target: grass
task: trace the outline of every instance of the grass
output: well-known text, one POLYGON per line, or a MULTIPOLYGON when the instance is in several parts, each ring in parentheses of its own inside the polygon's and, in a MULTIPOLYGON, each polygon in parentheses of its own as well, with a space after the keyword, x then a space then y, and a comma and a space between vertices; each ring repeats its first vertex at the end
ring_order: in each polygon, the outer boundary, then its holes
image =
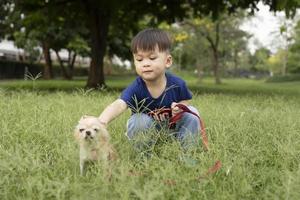
MULTIPOLYGON (((244 79, 223 79, 222 84, 216 85, 213 78, 205 78, 200 84, 195 76, 191 76, 191 74, 183 74, 184 79, 192 90, 196 93, 203 94, 225 94, 248 95, 267 95, 300 96, 300 81, 284 82, 267 82, 263 78, 262 80, 244 79)), ((81 88, 85 88, 84 87, 86 83, 86 79, 78 78, 72 81, 64 80, 34 80, 36 81, 28 80, 4 80, 0 81, 0 88, 7 90, 25 90, 54 91, 76 91, 81 88)), ((108 91, 121 91, 134 80, 135 76, 108 76, 106 79, 106 84, 109 86, 108 91)))
MULTIPOLYGON (((199 109, 205 120, 210 144, 210 151, 204 153, 199 146, 197 150, 186 153, 190 157, 201 162, 195 166, 183 162, 180 157, 184 154, 177 141, 162 142, 155 147, 152 158, 144 159, 133 149, 132 145, 124 135, 126 121, 131 113, 127 112, 111 123, 109 127, 113 143, 119 154, 119 159, 114 168, 111 181, 107 180, 103 174, 100 166, 94 166, 83 178, 79 174, 79 163, 78 147, 73 138, 73 129, 80 117, 85 114, 98 115, 104 107, 119 96, 119 92, 96 92, 80 89, 64 91, 59 91, 56 87, 52 93, 42 89, 42 84, 46 88, 46 81, 36 81, 34 87, 30 81, 24 82, 29 85, 26 90, 7 87, 10 85, 22 83, 18 81, 0 83, 0 131, 1 135, 0 148, 0 199, 141 199, 300 199, 300 115, 299 84, 277 84, 265 83, 257 81, 225 80, 223 85, 214 87, 210 80, 204 80, 203 86, 198 86, 193 78, 187 78, 188 82, 194 91, 193 105, 199 109), (223 167, 219 172, 204 179, 199 179, 218 158, 222 161, 223 167)), ((50 83, 59 87, 66 82, 55 81, 50 83)), ((84 81, 74 81, 71 85, 78 83, 78 87, 84 85, 84 81)), ((116 80, 111 82, 116 88, 120 87, 120 83, 116 80)))

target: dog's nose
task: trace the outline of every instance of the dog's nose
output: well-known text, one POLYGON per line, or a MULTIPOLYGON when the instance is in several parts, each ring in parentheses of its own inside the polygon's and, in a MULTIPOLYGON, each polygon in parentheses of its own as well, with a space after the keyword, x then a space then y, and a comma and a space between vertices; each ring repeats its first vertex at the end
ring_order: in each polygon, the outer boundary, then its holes
POLYGON ((86 131, 86 135, 90 136, 91 134, 91 132, 90 131, 86 131))

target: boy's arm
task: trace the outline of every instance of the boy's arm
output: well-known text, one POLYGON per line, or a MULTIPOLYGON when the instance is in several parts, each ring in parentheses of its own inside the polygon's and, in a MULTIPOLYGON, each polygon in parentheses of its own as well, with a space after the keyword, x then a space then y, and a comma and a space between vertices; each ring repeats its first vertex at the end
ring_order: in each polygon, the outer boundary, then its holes
POLYGON ((99 117, 99 121, 105 125, 105 126, 114 119, 124 112, 127 108, 127 104, 121 99, 118 99, 106 107, 100 115, 99 117))

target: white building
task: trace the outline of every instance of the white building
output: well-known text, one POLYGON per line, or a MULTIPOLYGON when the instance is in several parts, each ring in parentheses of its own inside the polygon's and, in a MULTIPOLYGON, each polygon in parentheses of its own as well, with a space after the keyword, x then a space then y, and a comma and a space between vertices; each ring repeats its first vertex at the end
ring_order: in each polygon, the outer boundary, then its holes
POLYGON ((2 41, 0 44, 0 59, 3 60, 8 60, 19 61, 23 59, 24 57, 24 52, 23 50, 16 47, 13 42, 9 41, 2 41))

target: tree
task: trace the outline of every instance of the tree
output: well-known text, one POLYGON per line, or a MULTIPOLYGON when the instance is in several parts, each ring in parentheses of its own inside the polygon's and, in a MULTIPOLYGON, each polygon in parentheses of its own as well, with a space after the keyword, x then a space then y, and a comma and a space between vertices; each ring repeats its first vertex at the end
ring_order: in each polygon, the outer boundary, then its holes
POLYGON ((285 75, 287 70, 287 66, 289 54, 289 48, 291 45, 293 37, 292 39, 292 37, 295 24, 293 19, 286 19, 288 18, 284 15, 282 16, 278 16, 279 23, 279 27, 278 30, 273 33, 276 39, 274 39, 273 44, 274 47, 280 51, 281 65, 281 75, 285 75))
POLYGON ((13 30, 11 31, 13 36, 16 35, 15 32, 23 32, 32 40, 37 41, 40 43, 45 61, 43 73, 43 79, 50 79, 53 77, 52 66, 52 61, 50 51, 50 42, 55 34, 56 34, 54 30, 56 26, 57 18, 50 15, 51 11, 50 7, 45 7, 45 9, 33 9, 36 7, 43 7, 48 3, 45 1, 38 1, 40 0, 32 1, 21 1, 17 0, 11 3, 14 7, 13 11, 10 16, 10 20, 13 22, 14 26, 13 30), (22 28, 25 31, 21 31, 22 28))
POLYGON ((225 17, 225 21, 223 24, 222 39, 221 44, 222 48, 222 52, 221 52, 223 59, 226 62, 222 62, 225 69, 230 69, 230 67, 233 71, 233 75, 235 76, 239 76, 239 69, 244 68, 246 67, 240 65, 245 65, 245 61, 243 64, 242 62, 242 58, 243 56, 247 56, 248 52, 247 47, 247 42, 251 36, 246 32, 240 29, 240 26, 243 21, 243 20, 247 18, 245 14, 245 12, 240 12, 239 10, 239 12, 231 16, 229 16, 225 17))
MULTIPOLYGON (((90 0, 84 1, 76 0, 78 1, 67 0, 63 1, 59 0, 48 1, 36 0, 19 0, 18 3, 22 11, 28 14, 34 12, 47 12, 47 16, 55 21, 63 13, 67 13, 64 16, 66 20, 72 22, 76 19, 79 24, 84 23, 89 32, 90 39, 86 39, 91 49, 91 62, 87 84, 87 87, 92 87, 94 88, 101 87, 105 84, 103 68, 103 59, 106 52, 107 45, 111 45, 111 49, 116 49, 114 45, 120 41, 122 42, 128 40, 123 36, 131 36, 137 32, 138 19, 142 19, 146 15, 153 12, 157 13, 156 19, 151 20, 151 24, 156 24, 164 19, 169 20, 174 19, 174 16, 180 16, 186 8, 173 5, 181 1, 177 0, 175 2, 165 1, 158 1, 140 2, 136 0, 126 1, 116 1, 118 0, 104 1, 90 0), (119 36, 120 40, 116 40, 119 36)), ((73 23, 75 28, 78 23, 73 23)), ((48 22, 43 23, 47 25, 50 23, 48 22)), ((124 51, 122 53, 124 56, 124 51)))
POLYGON ((86 56, 90 56, 90 48, 89 48, 86 40, 87 36, 87 31, 83 25, 82 26, 78 25, 74 28, 62 15, 59 22, 53 31, 57 33, 52 37, 52 41, 50 43, 50 48, 54 50, 60 66, 62 70, 62 74, 65 79, 72 79, 73 77, 74 66, 77 55, 86 56), (62 58, 59 52, 62 50, 66 50, 68 54, 67 60, 62 58))
POLYGON ((262 47, 262 48, 256 50, 253 56, 252 57, 251 61, 252 65, 252 69, 256 71, 264 71, 269 70, 267 63, 268 60, 271 54, 270 50, 266 48, 262 47))
MULTIPOLYGON (((73 11, 69 12, 69 10, 75 9, 69 6, 65 7, 61 6, 56 6, 49 1, 33 0, 23 0, 25 1, 15 0, 14 9, 10 17, 15 25, 13 36, 20 36, 25 35, 28 39, 28 41, 37 41, 42 48, 45 61, 45 64, 43 76, 46 79, 52 79, 52 61, 50 51, 50 49, 54 50, 56 54, 62 70, 63 78, 70 79, 72 78, 74 62, 78 54, 88 54, 89 49, 86 43, 88 32, 81 20, 76 21, 76 26, 72 25, 75 23, 70 19, 82 18, 80 14, 73 11), (64 62, 58 52, 62 49, 67 49, 69 57, 67 61, 67 65, 65 68, 64 62)), ((26 47, 24 41, 22 48, 26 47)), ((18 41, 18 38, 14 39, 18 41)), ((58 2, 63 3, 60 1, 56 1, 58 2)))
MULTIPOLYGON (((106 1, 88 0, 22 0, 14 0, 21 4, 24 11, 29 9, 34 10, 44 10, 48 20, 56 19, 57 15, 61 14, 62 10, 71 16, 78 16, 77 18, 67 17, 66 20, 75 21, 84 21, 89 31, 90 35, 89 45, 91 49, 91 64, 87 83, 87 87, 92 87, 96 88, 105 84, 103 69, 103 60, 106 50, 111 29, 112 30, 119 30, 117 35, 123 34, 124 35, 133 35, 137 29, 138 20, 143 18, 143 16, 150 16, 152 24, 156 24, 164 20, 168 22, 183 19, 192 8, 194 15, 210 15, 216 20, 221 13, 227 10, 234 13, 237 8, 250 8, 250 13, 254 11, 259 0, 246 1, 226 0, 222 0, 213 1, 207 0, 201 1, 161 0, 140 1, 136 0, 119 1, 115 0, 106 1), (125 29, 116 28, 120 26, 125 29)), ((284 10, 288 13, 293 14, 300 3, 296 0, 285 1, 269 0, 262 0, 265 4, 270 5, 271 10, 284 10)), ((44 41, 47 43, 47 37, 44 41)), ((48 24, 49 20, 44 23, 48 24)))
POLYGON ((297 23, 297 24, 294 29, 293 39, 294 41, 291 45, 289 49, 288 59, 287 66, 288 72, 295 73, 300 73, 300 53, 299 55, 300 49, 300 19, 297 23))
POLYGON ((24 52, 22 59, 23 62, 27 62, 32 63, 36 61, 40 58, 40 50, 36 47, 38 47, 39 43, 36 39, 29 34, 28 36, 23 30, 14 32, 13 36, 15 45, 19 48, 23 48, 24 52))
POLYGON ((267 58, 263 62, 264 69, 268 69, 270 73, 271 77, 272 76, 275 74, 281 74, 282 70, 282 61, 286 55, 286 51, 283 49, 279 49, 275 54, 271 55, 267 58))
POLYGON ((91 55, 89 54, 90 50, 85 40, 84 40, 79 36, 77 36, 73 35, 74 38, 70 37, 68 42, 67 40, 66 43, 58 43, 58 46, 51 46, 55 52, 60 66, 62 70, 62 74, 65 79, 69 80, 73 79, 73 76, 74 66, 77 55, 86 56, 91 55), (67 50, 68 56, 67 60, 64 60, 60 57, 62 56, 58 53, 63 49, 67 50))
POLYGON ((239 29, 239 25, 244 17, 243 13, 237 13, 238 17, 235 15, 229 15, 224 12, 217 20, 213 20, 209 17, 202 17, 194 18, 191 16, 190 20, 186 20, 181 24, 188 25, 187 29, 191 29, 190 32, 192 32, 195 37, 195 42, 198 46, 198 47, 194 46, 197 50, 197 57, 201 57, 200 53, 201 54, 207 55, 207 52, 203 51, 202 49, 210 49, 210 53, 212 70, 214 74, 216 83, 219 84, 221 83, 220 72, 220 67, 222 63, 224 68, 227 62, 222 62, 222 58, 232 59, 234 64, 235 70, 238 66, 238 52, 246 48, 246 40, 249 36, 243 31, 239 29), (200 45, 202 50, 198 50, 200 45), (203 39, 207 41, 205 43, 203 39))
POLYGON ((152 15, 157 16, 150 20, 150 23, 155 24, 163 20, 171 21, 175 19, 175 17, 183 17, 187 8, 178 6, 182 4, 182 2, 178 0, 172 1, 139 1, 135 0, 118 2, 120 1, 113 0, 105 2, 92 0, 81 1, 85 9, 84 11, 87 17, 88 25, 91 37, 91 59, 92 57, 91 66, 89 72, 89 77, 87 83, 87 87, 91 87, 95 88, 106 84, 105 83, 103 68, 103 60, 106 50, 107 40, 111 34, 110 30, 117 30, 111 35, 120 35, 120 38, 125 38, 119 34, 132 36, 138 29, 138 19, 143 19, 143 16, 152 15))
POLYGON ((7 17, 10 11, 10 5, 9 0, 3 0, 3 2, 1 2, 0 7, 0 41, 4 38, 5 38, 6 33, 8 25, 10 25, 7 22, 7 17))

